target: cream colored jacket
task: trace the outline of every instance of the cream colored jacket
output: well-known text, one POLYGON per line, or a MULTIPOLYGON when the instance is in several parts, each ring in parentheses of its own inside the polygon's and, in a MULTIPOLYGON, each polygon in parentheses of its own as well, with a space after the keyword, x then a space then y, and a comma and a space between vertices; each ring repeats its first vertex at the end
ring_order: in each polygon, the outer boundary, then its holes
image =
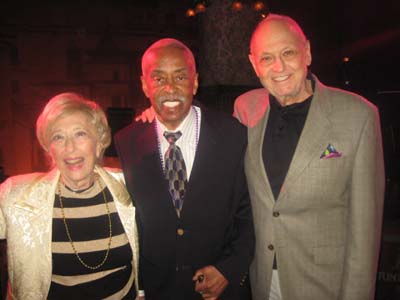
MULTIPOLYGON (((56 168, 48 173, 35 173, 11 177, 0 186, 0 239, 7 239, 7 248, 9 279, 11 286, 11 292, 10 299, 25 300, 37 300, 46 299, 50 288, 52 272, 52 220, 53 206, 57 183, 61 174, 56 168)), ((102 168, 97 166, 95 170, 104 181, 113 197, 119 215, 132 249, 133 257, 133 269, 137 279, 138 264, 138 240, 135 219, 135 209, 125 187, 123 175, 119 170, 102 168)), ((137 280, 135 281, 137 290, 137 280)))

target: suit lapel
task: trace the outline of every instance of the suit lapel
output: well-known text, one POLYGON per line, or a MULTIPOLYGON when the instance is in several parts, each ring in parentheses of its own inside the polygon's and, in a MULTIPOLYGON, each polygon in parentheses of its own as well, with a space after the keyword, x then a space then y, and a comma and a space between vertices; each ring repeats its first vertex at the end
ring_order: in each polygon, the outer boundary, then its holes
POLYGON ((264 121, 265 122, 263 122, 259 132, 260 138, 256 139, 258 140, 257 147, 257 155, 261 165, 264 167, 261 168, 261 176, 262 180, 266 182, 265 186, 266 190, 267 198, 270 199, 269 204, 275 204, 275 200, 272 191, 268 177, 266 168, 265 167, 263 159, 263 143, 265 135, 265 131, 267 126, 269 114, 269 106, 264 121))
POLYGON ((264 138, 269 116, 269 101, 266 109, 265 116, 253 128, 249 128, 248 135, 249 133, 249 140, 248 149, 246 155, 246 160, 248 161, 246 164, 246 174, 247 178, 252 178, 251 180, 261 181, 263 190, 262 194, 267 195, 262 199, 268 199, 267 202, 268 206, 276 204, 274 198, 268 177, 264 166, 263 155, 262 156, 264 138))
POLYGON ((328 110, 327 112, 326 102, 323 95, 317 91, 321 89, 319 82, 317 82, 318 88, 317 87, 311 104, 305 124, 293 157, 287 174, 282 187, 278 200, 282 197, 284 197, 287 191, 290 187, 301 174, 306 167, 314 159, 319 159, 321 153, 327 146, 329 141, 328 140, 330 123, 327 117, 328 110))
POLYGON ((135 144, 131 146, 138 152, 137 159, 133 164, 132 168, 136 168, 143 171, 138 175, 144 178, 136 178, 142 183, 140 184, 151 185, 145 189, 157 191, 156 196, 152 198, 148 197, 142 199, 146 201, 156 201, 157 203, 156 207, 162 206, 164 210, 171 211, 177 218, 171 197, 168 191, 168 184, 164 177, 164 173, 162 165, 156 129, 156 124, 152 123, 145 128, 137 138, 135 144))
POLYGON ((138 138, 136 145, 134 146, 139 148, 135 150, 142 152, 137 156, 141 158, 141 160, 139 163, 141 168, 147 170, 149 178, 153 178, 151 184, 161 188, 167 186, 164 178, 160 151, 159 148, 157 134, 155 126, 155 123, 148 126, 138 138))
POLYGON ((202 178, 202 170, 209 167, 209 163, 208 165, 201 162, 208 161, 214 157, 213 153, 215 153, 216 149, 216 138, 214 130, 207 121, 207 115, 202 109, 202 116, 200 128, 200 132, 199 141, 196 151, 190 178, 188 187, 190 187, 190 182, 196 182, 197 180, 202 178))
POLYGON ((207 179, 210 166, 214 165, 213 161, 218 150, 217 147, 217 136, 215 132, 216 129, 212 127, 208 119, 209 117, 207 113, 204 109, 201 109, 201 115, 200 134, 190 177, 187 187, 184 204, 181 213, 181 221, 187 215, 195 211, 196 205, 199 205, 190 200, 191 195, 198 195, 207 190, 207 179))

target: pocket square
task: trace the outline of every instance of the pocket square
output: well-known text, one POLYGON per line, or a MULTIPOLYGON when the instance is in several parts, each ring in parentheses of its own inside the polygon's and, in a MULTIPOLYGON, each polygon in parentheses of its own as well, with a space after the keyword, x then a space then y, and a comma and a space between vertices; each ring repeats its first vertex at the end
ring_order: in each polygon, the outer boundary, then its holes
POLYGON ((337 157, 341 157, 342 155, 342 153, 337 151, 333 145, 329 144, 326 149, 327 150, 324 150, 320 157, 320 159, 325 159, 337 157))

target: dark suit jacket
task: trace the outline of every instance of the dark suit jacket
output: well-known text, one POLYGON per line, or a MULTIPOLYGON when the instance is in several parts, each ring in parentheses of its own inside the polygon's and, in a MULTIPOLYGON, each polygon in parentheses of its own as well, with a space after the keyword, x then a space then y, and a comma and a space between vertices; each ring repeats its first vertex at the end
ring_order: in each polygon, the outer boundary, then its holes
POLYGON ((134 123, 118 132, 115 139, 115 145, 120 157, 128 189, 136 206, 140 245, 140 269, 142 285, 145 291, 147 300, 164 299, 200 300, 200 295, 195 293, 192 278, 196 270, 207 265, 214 265, 228 280, 229 284, 220 299, 238 300, 249 299, 247 273, 253 255, 254 237, 252 215, 244 172, 243 161, 247 143, 246 130, 235 120, 226 114, 202 110, 200 136, 195 158, 180 218, 176 215, 164 176, 158 146, 155 124, 134 123))

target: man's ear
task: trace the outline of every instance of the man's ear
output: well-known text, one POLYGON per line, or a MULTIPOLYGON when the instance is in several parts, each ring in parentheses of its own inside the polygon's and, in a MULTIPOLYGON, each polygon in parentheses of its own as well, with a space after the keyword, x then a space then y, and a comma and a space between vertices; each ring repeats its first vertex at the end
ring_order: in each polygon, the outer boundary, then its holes
POLYGON ((259 76, 258 71, 256 65, 256 58, 250 53, 248 56, 248 57, 255 72, 257 76, 258 78, 259 76))
POLYGON ((142 76, 141 74, 140 80, 141 78, 142 88, 142 89, 144 93, 147 98, 150 98, 148 93, 148 89, 146 81, 143 74, 142 76))
POLYGON ((198 88, 198 73, 195 73, 194 78, 193 91, 193 95, 196 95, 198 88))
POLYGON ((310 66, 312 61, 311 46, 309 40, 307 40, 306 43, 305 47, 306 61, 307 66, 310 66))

